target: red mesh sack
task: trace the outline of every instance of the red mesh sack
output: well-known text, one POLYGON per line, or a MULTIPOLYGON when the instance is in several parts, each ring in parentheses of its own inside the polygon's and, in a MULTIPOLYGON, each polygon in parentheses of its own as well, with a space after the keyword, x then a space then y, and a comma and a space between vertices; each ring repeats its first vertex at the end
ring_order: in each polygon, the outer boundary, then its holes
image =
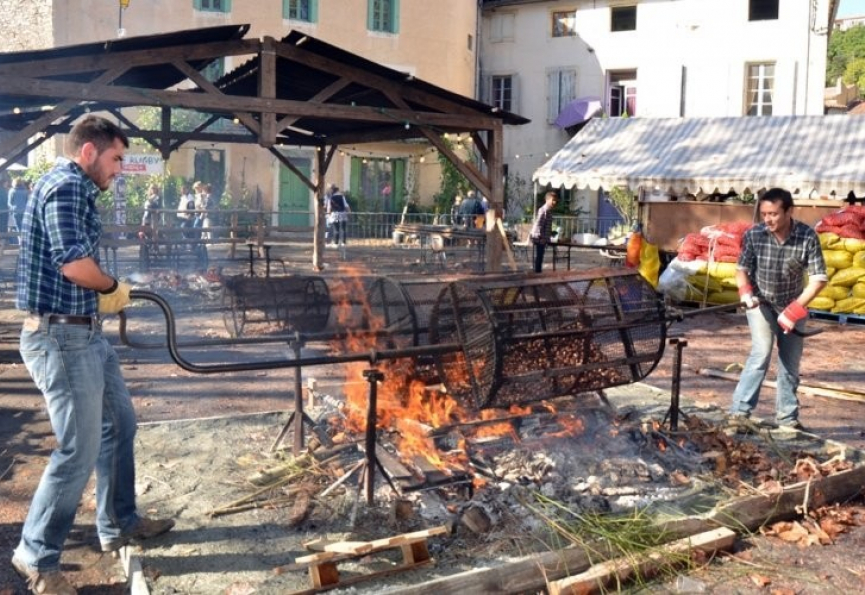
POLYGON ((709 244, 709 240, 707 237, 694 233, 688 233, 685 237, 681 245, 680 250, 684 251, 699 252, 708 248, 709 244))
POLYGON ((853 225, 858 228, 861 224, 864 214, 848 211, 833 213, 822 218, 821 223, 830 226, 834 226, 843 227, 849 225, 853 225))
POLYGON ((845 226, 836 228, 835 234, 836 233, 841 237, 846 238, 861 239, 865 239, 865 232, 859 227, 855 225, 845 225, 845 226))

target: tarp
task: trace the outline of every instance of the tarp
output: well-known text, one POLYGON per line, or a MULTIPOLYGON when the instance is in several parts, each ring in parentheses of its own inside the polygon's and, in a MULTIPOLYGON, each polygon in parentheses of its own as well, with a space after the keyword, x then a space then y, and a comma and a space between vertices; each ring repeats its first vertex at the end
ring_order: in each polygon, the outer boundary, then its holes
POLYGON ((851 190, 858 196, 865 194, 865 118, 845 115, 823 116, 728 117, 724 118, 595 118, 533 174, 533 179, 543 185, 570 188, 590 188, 626 186, 632 190, 657 188, 677 194, 704 192, 752 191, 776 186, 785 188, 803 198, 832 197, 845 198, 851 190))

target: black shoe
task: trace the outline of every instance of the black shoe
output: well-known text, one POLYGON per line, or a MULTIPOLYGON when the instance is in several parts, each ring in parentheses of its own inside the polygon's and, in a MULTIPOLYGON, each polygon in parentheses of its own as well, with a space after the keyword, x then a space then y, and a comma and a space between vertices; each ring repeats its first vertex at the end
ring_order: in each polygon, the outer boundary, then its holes
POLYGON ((174 519, 150 519, 142 517, 132 528, 118 537, 100 544, 103 552, 112 552, 120 549, 132 541, 143 540, 155 537, 163 534, 169 531, 174 527, 175 523, 174 519))

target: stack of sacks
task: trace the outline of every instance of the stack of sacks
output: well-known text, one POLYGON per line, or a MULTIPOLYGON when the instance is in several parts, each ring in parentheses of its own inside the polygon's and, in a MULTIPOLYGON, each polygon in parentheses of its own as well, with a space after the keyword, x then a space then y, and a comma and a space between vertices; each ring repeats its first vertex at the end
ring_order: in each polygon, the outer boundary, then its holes
POLYGON ((735 222, 706 227, 698 233, 688 234, 682 241, 677 256, 668 266, 659 279, 658 290, 674 300, 718 304, 734 303, 739 301, 737 286, 735 277, 737 260, 741 249, 742 236, 753 224, 748 222, 735 222))
POLYGON ((829 283, 808 306, 812 309, 829 311, 833 313, 846 313, 865 314, 865 206, 848 206, 823 218, 814 228, 818 232, 829 279, 829 283))

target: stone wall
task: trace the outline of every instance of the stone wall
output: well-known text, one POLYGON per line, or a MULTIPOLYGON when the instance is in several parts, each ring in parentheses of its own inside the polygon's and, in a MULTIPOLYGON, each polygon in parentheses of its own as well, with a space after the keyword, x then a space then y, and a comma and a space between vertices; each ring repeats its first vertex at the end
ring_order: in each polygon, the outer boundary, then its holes
POLYGON ((3 0, 0 6, 0 52, 11 52, 32 49, 41 49, 53 47, 53 0, 3 0))

